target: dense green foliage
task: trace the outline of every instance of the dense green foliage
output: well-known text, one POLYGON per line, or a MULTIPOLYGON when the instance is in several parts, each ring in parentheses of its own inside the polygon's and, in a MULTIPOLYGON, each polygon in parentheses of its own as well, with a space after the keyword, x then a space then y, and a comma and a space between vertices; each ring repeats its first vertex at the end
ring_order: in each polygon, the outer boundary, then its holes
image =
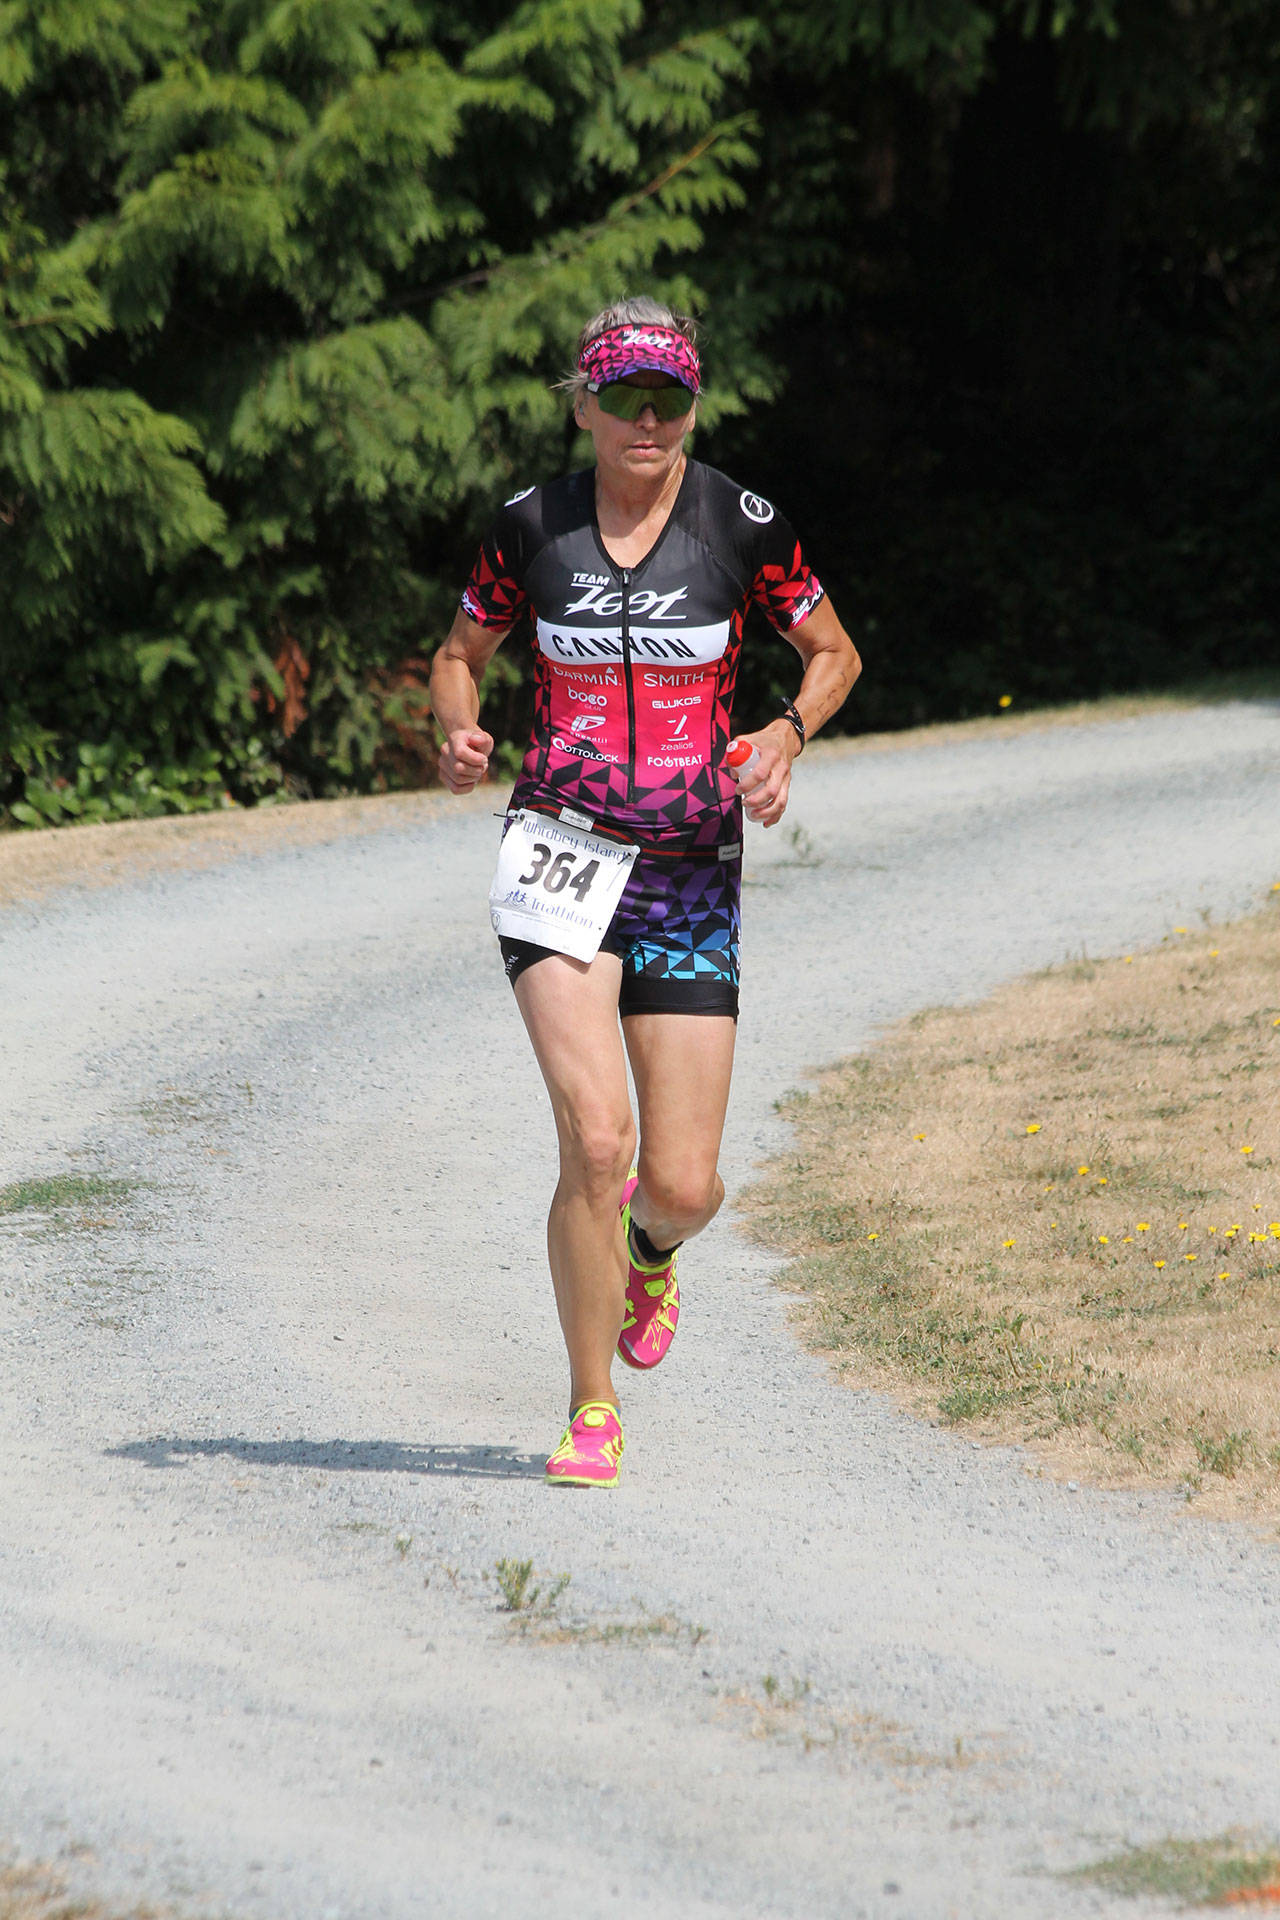
MULTIPOLYGON (((100 818, 420 781, 429 757, 423 657, 445 629, 478 533, 505 494, 585 458, 552 391, 583 316, 621 291, 651 290, 703 313, 710 394, 700 413, 699 452, 778 498, 797 522, 869 665, 850 723, 887 725, 987 706, 999 692, 1051 697, 1249 663, 1274 646, 1277 554, 1277 90, 1280 32, 1269 0, 791 0, 772 7, 565 0, 0 0, 0 805, 17 824, 100 818)), ((486 714, 506 737, 522 723, 521 649, 500 654, 486 714)), ((785 646, 752 648, 743 711, 795 678, 785 646)))

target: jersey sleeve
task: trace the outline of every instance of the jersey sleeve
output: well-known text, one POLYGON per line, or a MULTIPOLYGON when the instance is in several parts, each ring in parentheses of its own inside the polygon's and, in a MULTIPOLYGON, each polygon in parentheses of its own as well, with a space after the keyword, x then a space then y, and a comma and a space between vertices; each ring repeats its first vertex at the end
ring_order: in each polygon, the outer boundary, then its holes
POLYGON ((480 627, 505 630, 526 615, 529 605, 523 581, 525 543, 520 522, 508 503, 483 541, 461 600, 462 611, 480 627))
POLYGON ((824 598, 824 589, 804 557, 799 540, 784 517, 758 496, 747 496, 759 511, 767 508, 771 517, 756 527, 750 554, 751 576, 750 599, 761 607, 775 628, 785 633, 799 626, 824 598))

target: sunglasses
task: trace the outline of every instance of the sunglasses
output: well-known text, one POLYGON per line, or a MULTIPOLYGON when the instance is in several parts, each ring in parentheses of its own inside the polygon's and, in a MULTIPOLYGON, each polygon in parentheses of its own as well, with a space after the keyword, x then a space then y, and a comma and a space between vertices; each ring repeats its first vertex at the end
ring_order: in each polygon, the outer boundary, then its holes
POLYGON ((688 413, 693 406, 695 397, 682 385, 653 388, 630 385, 620 381, 603 384, 594 394, 603 412, 629 422, 635 422, 644 408, 651 406, 660 422, 669 423, 688 413))

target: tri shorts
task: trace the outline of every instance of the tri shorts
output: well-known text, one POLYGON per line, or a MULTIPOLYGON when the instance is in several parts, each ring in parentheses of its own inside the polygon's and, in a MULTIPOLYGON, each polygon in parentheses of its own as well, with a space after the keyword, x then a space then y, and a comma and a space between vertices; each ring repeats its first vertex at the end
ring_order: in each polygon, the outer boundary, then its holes
MULTIPOLYGON (((619 1000, 619 1014, 673 1013, 738 1016, 741 850, 735 845, 730 858, 720 859, 714 848, 675 857, 639 852, 600 949, 619 955, 623 969, 619 1000)), ((508 978, 513 984, 528 967, 551 956, 553 950, 526 940, 498 937, 508 978)))

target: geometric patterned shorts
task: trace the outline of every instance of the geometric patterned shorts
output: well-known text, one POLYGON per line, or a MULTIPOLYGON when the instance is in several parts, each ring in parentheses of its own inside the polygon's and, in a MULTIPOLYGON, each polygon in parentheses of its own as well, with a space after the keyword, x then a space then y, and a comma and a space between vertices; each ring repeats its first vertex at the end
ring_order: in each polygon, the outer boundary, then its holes
MULTIPOLYGON (((711 849, 674 857, 639 852, 600 950, 619 955, 623 969, 619 1000, 621 1017, 640 1012, 738 1016, 741 852, 722 862, 711 849)), ((507 976, 513 984, 528 967, 549 956, 552 950, 528 941, 499 937, 507 976)))

